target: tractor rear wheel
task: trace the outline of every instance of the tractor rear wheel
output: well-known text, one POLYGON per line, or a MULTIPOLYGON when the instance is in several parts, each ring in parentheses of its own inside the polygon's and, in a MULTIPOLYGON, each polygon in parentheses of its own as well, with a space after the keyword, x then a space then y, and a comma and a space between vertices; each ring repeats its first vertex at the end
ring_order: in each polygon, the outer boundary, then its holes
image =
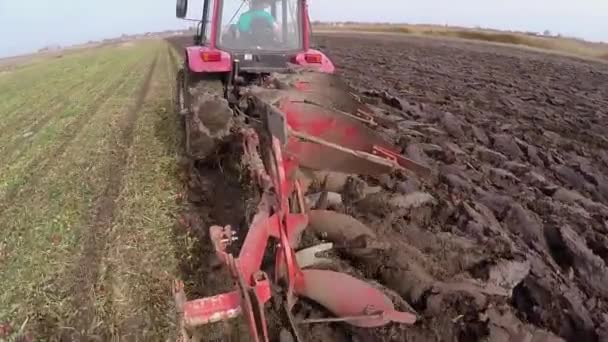
POLYGON ((176 96, 177 110, 184 119, 186 152, 189 157, 196 160, 204 160, 216 149, 217 145, 227 140, 231 134, 231 129, 234 124, 234 115, 224 95, 224 85, 221 79, 208 77, 204 75, 198 75, 184 70, 178 75, 176 96))
POLYGON ((175 110, 175 112, 182 116, 187 114, 187 107, 185 101, 185 87, 186 89, 185 69, 182 68, 178 70, 176 77, 175 110))

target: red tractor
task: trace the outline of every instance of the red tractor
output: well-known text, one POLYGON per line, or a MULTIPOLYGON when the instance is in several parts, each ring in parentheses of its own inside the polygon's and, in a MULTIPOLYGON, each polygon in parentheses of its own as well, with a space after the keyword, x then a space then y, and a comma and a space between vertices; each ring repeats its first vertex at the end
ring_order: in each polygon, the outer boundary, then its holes
MULTIPOLYGON (((411 172, 423 176, 429 173, 427 168, 402 156, 396 147, 379 136, 373 129, 377 124, 373 114, 334 73, 334 65, 325 54, 310 47, 310 25, 306 0, 203 0, 202 16, 193 45, 185 48, 183 69, 178 73, 177 96, 178 110, 185 122, 187 153, 193 160, 204 160, 214 153, 218 145, 233 141, 237 135, 242 147, 242 163, 261 194, 255 214, 238 250, 231 248, 237 234, 230 226, 209 228, 209 235, 218 257, 226 266, 234 280, 234 291, 207 298, 187 300, 181 283, 176 281, 175 292, 183 338, 188 341, 202 339, 197 330, 200 326, 241 317, 247 321, 251 341, 269 341, 264 305, 277 293, 284 297, 285 313, 291 326, 292 338, 299 341, 298 322, 292 315, 293 306, 301 297, 326 307, 328 313, 335 316, 304 323, 343 322, 360 327, 376 327, 392 322, 412 324, 416 319, 413 314, 397 311, 389 298, 378 288, 348 274, 315 268, 314 252, 324 250, 326 245, 300 248, 301 237, 309 223, 309 210, 304 198, 306 187, 301 176, 303 169, 315 171, 321 170, 368 176, 394 172, 411 172), (262 260, 267 253, 274 253, 274 267, 270 270, 262 270, 262 260)), ((185 19, 188 7, 187 0, 177 0, 176 16, 185 19)))
MULTIPOLYGON (((195 36, 193 45, 185 49, 184 68, 179 74, 178 87, 178 95, 181 112, 186 115, 196 106, 197 101, 209 101, 211 95, 218 95, 230 102, 216 103, 216 111, 219 117, 227 112, 226 106, 239 102, 239 89, 267 81, 272 74, 287 74, 295 65, 314 69, 322 73, 333 73, 335 69, 333 64, 322 52, 310 48, 310 30, 306 1, 288 0, 254 0, 250 2, 241 0, 203 0, 202 17, 195 36)), ((209 132, 213 137, 188 124, 186 128, 188 153, 196 157, 203 157, 212 149, 208 139, 215 139, 214 133, 223 132, 209 132)), ((176 14, 178 18, 185 18, 188 6, 187 0, 177 2, 176 14)), ((226 124, 223 120, 206 111, 200 120, 218 120, 226 124)))

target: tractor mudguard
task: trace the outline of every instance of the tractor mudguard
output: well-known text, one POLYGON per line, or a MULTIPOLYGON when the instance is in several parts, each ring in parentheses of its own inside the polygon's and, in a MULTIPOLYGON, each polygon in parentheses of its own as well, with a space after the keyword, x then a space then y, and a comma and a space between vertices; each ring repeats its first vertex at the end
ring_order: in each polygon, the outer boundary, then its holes
POLYGON ((335 71, 335 67, 333 63, 326 55, 319 51, 314 49, 309 49, 304 52, 299 53, 295 56, 295 60, 296 64, 307 67, 314 67, 318 72, 327 73, 333 74, 335 71))
POLYGON ((193 46, 185 48, 185 52, 187 57, 189 70, 196 73, 221 73, 230 72, 232 68, 232 61, 229 53, 216 49, 205 46, 193 46))

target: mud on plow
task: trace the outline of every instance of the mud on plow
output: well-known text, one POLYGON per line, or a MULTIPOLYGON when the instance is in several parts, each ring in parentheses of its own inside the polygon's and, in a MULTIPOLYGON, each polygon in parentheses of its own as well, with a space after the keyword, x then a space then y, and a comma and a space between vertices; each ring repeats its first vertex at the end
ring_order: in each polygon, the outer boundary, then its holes
MULTIPOLYGON (((327 269, 328 259, 322 255, 334 248, 358 249, 363 253, 383 246, 375 246, 373 239, 355 218, 329 210, 322 210, 359 176, 372 177, 387 173, 407 173, 425 177, 429 172, 428 168, 402 156, 397 147, 381 138, 373 129, 377 122, 371 111, 334 76, 295 67, 288 73, 267 75, 252 85, 227 87, 228 94, 215 93, 185 80, 185 72, 181 72, 178 82, 184 91, 178 93, 181 114, 184 115, 189 156, 198 160, 208 158, 218 146, 239 140, 242 167, 259 194, 257 208, 246 231, 238 232, 231 226, 209 226, 209 236, 218 258, 229 271, 234 283, 234 291, 205 298, 186 300, 182 282, 175 282, 175 294, 184 341, 201 341, 205 336, 197 335, 198 327, 233 319, 244 319, 248 324, 251 341, 269 341, 265 311, 265 306, 273 296, 279 296, 290 325, 293 339, 301 342, 297 328, 303 324, 320 324, 330 322, 343 322, 358 327, 377 327, 393 322, 412 325, 417 320, 414 313, 398 311, 387 295, 377 286, 347 274, 327 269), (320 319, 296 319, 291 311, 298 300, 312 301, 325 308, 330 315, 320 319), (310 246, 302 242, 304 234, 312 234, 323 243, 310 246), (269 258, 275 261, 269 266, 262 262, 269 258), (315 224, 310 224, 312 212, 315 224), (318 192, 308 194, 314 187, 318 192)), ((208 86, 213 87, 213 82, 204 82, 208 86)))

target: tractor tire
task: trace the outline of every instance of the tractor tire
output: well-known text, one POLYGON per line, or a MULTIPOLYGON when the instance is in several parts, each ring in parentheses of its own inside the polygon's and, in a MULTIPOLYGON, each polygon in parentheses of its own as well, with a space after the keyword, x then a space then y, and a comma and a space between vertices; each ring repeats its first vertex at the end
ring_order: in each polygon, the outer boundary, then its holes
POLYGON ((217 79, 197 78, 191 76, 184 70, 177 94, 179 103, 180 95, 183 99, 183 105, 178 105, 179 112, 184 116, 186 155, 195 160, 204 160, 216 150, 217 146, 229 139, 231 135, 231 129, 235 124, 233 112, 224 96, 224 86, 221 80, 217 79))
POLYGON ((176 76, 175 99, 174 104, 175 106, 174 111, 181 116, 187 115, 187 107, 185 99, 185 90, 186 86, 185 69, 181 68, 177 72, 176 76))

